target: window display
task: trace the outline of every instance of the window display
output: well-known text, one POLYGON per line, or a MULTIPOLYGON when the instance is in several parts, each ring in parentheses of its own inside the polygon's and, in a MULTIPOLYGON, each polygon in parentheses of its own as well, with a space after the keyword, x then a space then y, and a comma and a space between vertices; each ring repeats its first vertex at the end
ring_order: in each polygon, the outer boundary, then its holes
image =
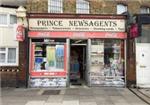
POLYGON ((66 69, 66 53, 65 51, 66 47, 65 40, 63 40, 63 42, 55 40, 46 39, 34 39, 31 45, 31 59, 30 64, 31 62, 30 69, 30 86, 33 87, 65 87, 67 82, 67 77, 66 79, 67 74, 66 69))
POLYGON ((43 70, 52 71, 60 71, 64 69, 64 45, 57 45, 41 44, 35 44, 35 61, 34 70, 39 71, 43 70))
POLYGON ((112 40, 106 39, 102 40, 98 39, 93 39, 91 43, 91 59, 90 80, 90 84, 92 85, 96 85, 113 86, 124 86, 124 65, 123 63, 124 59, 124 55, 123 55, 124 50, 122 50, 124 47, 123 41, 119 40, 112 40))

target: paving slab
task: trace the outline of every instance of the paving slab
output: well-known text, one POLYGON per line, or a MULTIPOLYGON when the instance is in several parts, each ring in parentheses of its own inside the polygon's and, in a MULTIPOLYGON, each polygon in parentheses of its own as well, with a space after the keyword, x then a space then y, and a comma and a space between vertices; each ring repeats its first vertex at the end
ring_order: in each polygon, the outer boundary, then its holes
POLYGON ((82 102, 95 102, 95 97, 91 95, 90 97, 90 95, 86 96, 83 95, 79 96, 79 101, 82 102))
POLYGON ((47 100, 46 102, 55 103, 55 102, 60 103, 62 103, 63 99, 63 95, 50 95, 47 100))
POLYGON ((97 105, 97 103, 95 102, 80 102, 80 104, 78 105, 97 105))
POLYGON ((64 95, 63 98, 63 100, 67 101, 72 100, 79 100, 79 96, 77 95, 64 95))
MULTIPOLYGON (((63 104, 61 105, 79 105, 79 101, 77 100, 73 100, 75 101, 63 101, 63 104)), ((85 103, 85 105, 86 105, 86 104, 85 103)))
POLYGON ((30 101, 25 104, 26 105, 44 105, 45 103, 45 101, 30 101))
POLYGON ((49 103, 47 102, 43 105, 62 105, 62 103, 49 103))
POLYGON ((71 89, 67 89, 65 92, 66 95, 78 95, 79 93, 79 92, 78 88, 75 88, 71 89))

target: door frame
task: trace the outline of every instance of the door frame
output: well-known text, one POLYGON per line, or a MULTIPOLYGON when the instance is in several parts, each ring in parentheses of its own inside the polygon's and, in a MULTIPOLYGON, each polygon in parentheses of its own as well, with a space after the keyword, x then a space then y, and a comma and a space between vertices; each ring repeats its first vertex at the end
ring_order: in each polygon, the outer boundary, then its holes
MULTIPOLYGON (((84 79, 87 86, 88 86, 88 80, 86 78, 90 78, 86 76, 89 76, 87 75, 88 73, 88 69, 87 68, 89 67, 87 67, 89 63, 88 62, 89 60, 87 58, 88 54, 87 50, 88 52, 88 44, 88 39, 83 39, 86 40, 87 40, 87 42, 85 43, 71 43, 71 41, 69 41, 73 39, 68 39, 67 40, 67 70, 68 68, 67 77, 68 80, 67 81, 67 86, 69 87, 71 82, 70 81, 70 56, 71 50, 71 46, 85 46, 86 51, 85 49, 86 57, 86 62, 85 60, 86 64, 86 70, 84 71, 87 71, 83 74, 85 75, 85 79, 84 79)), ((81 38, 81 40, 82 40, 82 39, 81 38)))

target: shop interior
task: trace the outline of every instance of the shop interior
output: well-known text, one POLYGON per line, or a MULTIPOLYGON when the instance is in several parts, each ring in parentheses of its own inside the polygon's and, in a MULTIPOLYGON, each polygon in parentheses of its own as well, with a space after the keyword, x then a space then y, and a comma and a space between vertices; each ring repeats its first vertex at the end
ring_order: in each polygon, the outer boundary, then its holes
POLYGON ((85 80, 86 76, 85 78, 86 68, 86 47, 87 41, 85 40, 71 40, 70 53, 70 84, 73 85, 81 85, 85 84, 86 81, 85 80))

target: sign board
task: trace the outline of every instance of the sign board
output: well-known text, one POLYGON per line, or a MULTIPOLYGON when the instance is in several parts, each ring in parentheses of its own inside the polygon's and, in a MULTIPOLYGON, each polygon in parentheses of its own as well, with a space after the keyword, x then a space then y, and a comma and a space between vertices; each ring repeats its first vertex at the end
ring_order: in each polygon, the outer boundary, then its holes
POLYGON ((34 31, 38 30, 43 31, 82 31, 80 32, 84 31, 85 33, 85 31, 92 32, 125 32, 125 20, 123 19, 60 19, 56 18, 58 19, 51 18, 53 19, 47 18, 30 18, 29 21, 29 30, 34 30, 34 31))
POLYGON ((29 37, 33 38, 37 38, 41 37, 42 39, 42 37, 47 38, 68 38, 77 39, 81 39, 96 38, 116 38, 123 39, 127 38, 127 33, 123 32, 53 32, 49 31, 51 32, 35 31, 29 31, 28 36, 29 34, 29 37))
POLYGON ((24 41, 24 40, 25 36, 24 38, 25 32, 24 33, 25 29, 23 25, 15 24, 14 26, 15 40, 20 41, 24 41))

